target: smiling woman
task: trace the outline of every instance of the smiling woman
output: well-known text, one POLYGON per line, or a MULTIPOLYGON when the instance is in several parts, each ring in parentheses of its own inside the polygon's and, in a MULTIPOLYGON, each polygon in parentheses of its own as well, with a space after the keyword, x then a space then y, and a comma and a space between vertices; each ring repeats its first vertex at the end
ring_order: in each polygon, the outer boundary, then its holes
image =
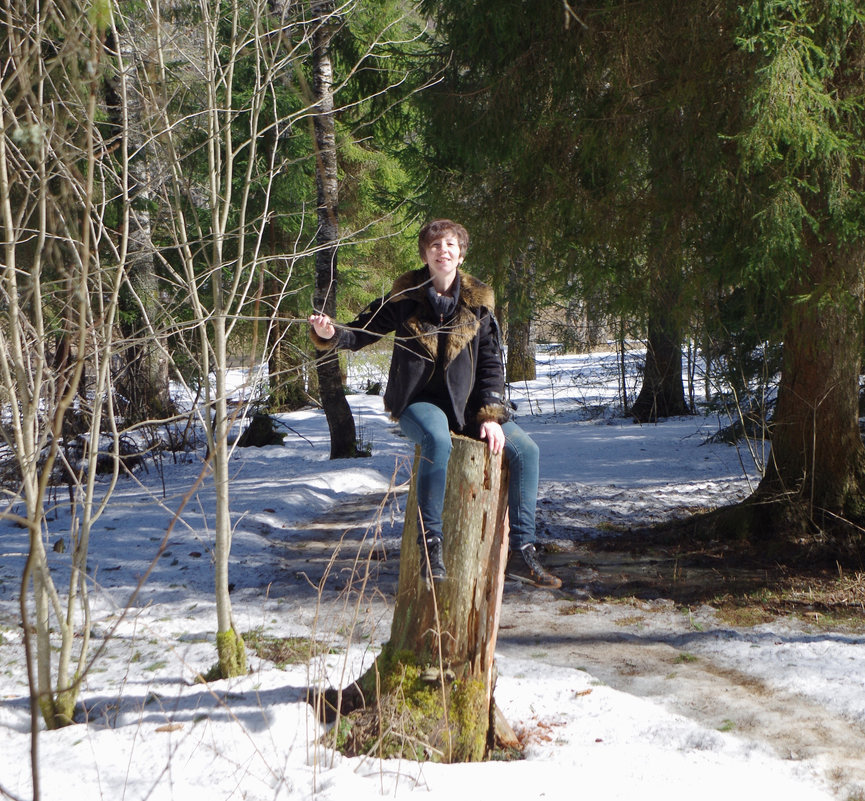
POLYGON ((446 224, 450 221, 443 220, 433 222, 424 228, 418 244, 422 261, 428 265, 433 286, 438 295, 452 296, 452 291, 458 268, 463 262, 468 245, 468 234, 465 228, 454 223, 452 228, 446 224))
POLYGON ((561 587, 561 581, 542 567, 534 549, 539 457, 537 446, 512 419, 504 399, 504 373, 499 328, 494 315, 494 293, 492 288, 460 270, 468 250, 469 234, 462 225, 446 218, 427 222, 418 235, 418 252, 424 266, 398 277, 388 294, 372 303, 350 324, 337 327, 326 314, 311 314, 312 339, 322 352, 338 348, 357 350, 393 332, 395 342, 384 401, 386 410, 399 422, 402 432, 421 449, 417 480, 418 543, 421 556, 420 575, 427 581, 440 581, 448 577, 443 555, 444 530, 442 520, 447 470, 452 448, 452 432, 485 441, 491 454, 505 453, 510 471, 508 502, 512 553, 508 567, 509 574, 540 587, 561 587))

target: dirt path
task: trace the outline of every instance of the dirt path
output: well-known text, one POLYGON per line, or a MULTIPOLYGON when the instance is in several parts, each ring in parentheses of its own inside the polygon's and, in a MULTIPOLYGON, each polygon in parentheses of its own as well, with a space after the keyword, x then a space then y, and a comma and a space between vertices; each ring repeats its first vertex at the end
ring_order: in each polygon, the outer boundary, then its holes
POLYGON ((821 705, 800 696, 771 688, 759 679, 692 652, 694 633, 686 617, 662 600, 633 606, 607 602, 575 602, 553 594, 507 587, 497 650, 510 656, 538 659, 550 664, 583 669, 612 688, 657 702, 668 710, 706 725, 769 746, 781 759, 810 760, 837 790, 840 799, 856 798, 845 790, 852 784, 865 784, 865 733, 859 726, 843 719, 821 705))
MULTIPOLYGON (((595 543, 591 549, 578 548, 548 557, 565 580, 563 591, 541 591, 510 582, 506 583, 498 644, 500 653, 571 668, 578 667, 617 690, 645 698, 710 728, 726 731, 769 747, 783 759, 810 761, 837 790, 839 801, 861 800, 860 790, 848 791, 851 785, 865 786, 865 730, 802 696, 774 689, 761 680, 700 654, 695 644, 695 620, 682 611, 681 595, 705 585, 705 576, 690 567, 684 569, 675 555, 645 550, 638 553, 595 543), (675 577, 675 601, 665 596, 664 587, 670 588, 675 577), (614 587, 626 600, 606 600, 614 587)), ((359 631, 373 642, 386 640, 398 575, 401 525, 385 500, 367 497, 346 502, 309 525, 302 534, 273 540, 283 578, 271 587, 271 594, 318 597, 317 615, 361 609, 359 631)), ((746 572, 741 575, 723 574, 713 565, 713 577, 725 587, 750 587, 758 577, 746 572)), ((713 610, 703 605, 701 614, 711 616, 713 610)))

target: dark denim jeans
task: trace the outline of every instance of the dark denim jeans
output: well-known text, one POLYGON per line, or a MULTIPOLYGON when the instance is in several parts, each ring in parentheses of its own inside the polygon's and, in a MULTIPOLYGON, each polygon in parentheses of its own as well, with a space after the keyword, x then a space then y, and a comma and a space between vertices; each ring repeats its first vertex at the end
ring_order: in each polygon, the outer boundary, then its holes
MULTIPOLYGON (((399 418, 399 425, 404 434, 422 448, 417 480, 417 493, 420 518, 423 526, 418 528, 429 536, 442 535, 442 511, 444 502, 447 468, 452 447, 447 416, 439 407, 427 402, 415 402, 408 406, 399 418)), ((539 473, 539 449, 532 439, 512 420, 502 425, 506 438, 504 451, 509 464, 509 499, 510 547, 516 550, 535 541, 535 522, 539 473)))

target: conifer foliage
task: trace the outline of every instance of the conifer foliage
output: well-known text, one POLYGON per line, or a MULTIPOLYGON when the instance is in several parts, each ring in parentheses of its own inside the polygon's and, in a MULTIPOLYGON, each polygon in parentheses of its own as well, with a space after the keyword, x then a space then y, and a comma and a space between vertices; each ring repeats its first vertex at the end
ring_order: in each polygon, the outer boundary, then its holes
POLYGON ((863 307, 863 97, 865 93, 864 9, 852 0, 768 0, 682 3, 659 0, 642 4, 597 3, 582 12, 574 6, 538 2, 507 4, 441 2, 425 6, 436 20, 433 57, 444 78, 425 98, 427 159, 434 189, 465 208, 466 218, 480 231, 475 240, 493 270, 531 238, 541 253, 534 266, 536 297, 544 284, 624 323, 626 334, 645 337, 648 345, 643 390, 633 411, 641 421, 682 412, 681 347, 685 333, 701 342, 709 360, 721 336, 724 358, 756 348, 765 355, 781 345, 783 357, 774 426, 773 457, 757 495, 731 527, 744 536, 775 537, 842 528, 847 546, 856 529, 838 522, 863 520, 863 450, 857 422, 863 307))
POLYGON ((842 550, 861 540, 858 527, 865 512, 865 456, 858 424, 858 399, 865 286, 865 160, 865 11, 858 2, 753 2, 742 6, 739 46, 753 58, 754 71, 743 96, 743 125, 737 136, 744 181, 740 189, 754 225, 750 232, 749 264, 762 281, 776 289, 783 299, 783 361, 773 439, 773 458, 755 499, 749 534, 759 537, 779 530, 837 532, 842 550))

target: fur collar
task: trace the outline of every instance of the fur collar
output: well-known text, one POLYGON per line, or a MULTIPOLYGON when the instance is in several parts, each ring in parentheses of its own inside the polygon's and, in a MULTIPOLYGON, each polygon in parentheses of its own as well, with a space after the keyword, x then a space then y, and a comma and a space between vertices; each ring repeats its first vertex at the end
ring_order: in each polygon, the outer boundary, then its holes
MULTIPOLYGON (((494 312, 495 300, 494 293, 491 287, 470 275, 459 270, 461 285, 461 291, 460 303, 472 308, 483 307, 494 312)), ((406 272, 394 281, 390 294, 392 298, 397 299, 393 296, 404 294, 405 296, 420 297, 423 289, 430 279, 428 267, 406 272)))
MULTIPOLYGON (((445 365, 449 365, 471 342, 480 328, 477 310, 483 308, 490 312, 494 310, 494 293, 491 287, 470 275, 460 271, 460 289, 459 300, 455 314, 446 327, 445 365)), ((438 357, 439 326, 425 293, 425 288, 429 280, 429 269, 425 267, 417 270, 410 271, 397 278, 392 287, 390 294, 391 300, 410 299, 417 302, 417 310, 405 323, 418 339, 433 360, 438 357)))

